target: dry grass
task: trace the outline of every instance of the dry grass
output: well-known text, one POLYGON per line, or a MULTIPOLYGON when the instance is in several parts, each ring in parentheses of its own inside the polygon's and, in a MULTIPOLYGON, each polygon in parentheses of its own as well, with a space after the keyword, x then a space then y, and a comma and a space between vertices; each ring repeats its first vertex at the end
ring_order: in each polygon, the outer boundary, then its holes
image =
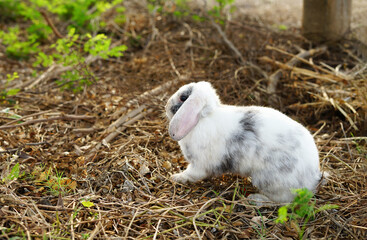
MULTIPOLYGON (((113 32, 129 45, 129 51, 124 58, 108 61, 97 61, 92 65, 101 81, 80 94, 59 91, 52 79, 15 96, 17 106, 9 105, 10 112, 21 116, 30 123, 0 131, 0 178, 6 178, 15 164, 19 163, 22 176, 15 180, 8 180, 0 184, 0 237, 9 239, 15 236, 28 239, 44 237, 54 239, 103 239, 116 237, 130 239, 293 239, 299 236, 292 225, 274 224, 278 207, 256 207, 248 203, 246 196, 256 191, 248 179, 229 175, 189 185, 174 184, 170 179, 171 174, 184 169, 186 164, 176 142, 172 141, 167 134, 164 106, 167 99, 181 85, 190 81, 206 80, 214 83, 224 103, 240 105, 269 105, 277 108, 305 125, 313 132, 319 149, 321 166, 332 175, 327 185, 321 188, 315 199, 318 207, 330 202, 339 205, 338 209, 319 213, 307 224, 306 238, 362 239, 367 237, 367 159, 367 125, 367 71, 365 63, 357 56, 353 41, 347 41, 328 50, 295 68, 284 69, 276 90, 276 98, 267 93, 267 77, 280 68, 275 62, 285 63, 298 53, 298 47, 311 48, 296 32, 278 32, 248 19, 240 19, 225 26, 227 37, 242 54, 245 63, 241 65, 215 28, 208 22, 199 23, 186 19, 176 19, 169 16, 158 16, 154 21, 158 31, 152 31, 152 18, 143 11, 129 17, 125 30, 141 36, 140 40, 122 34, 115 26, 109 25, 107 30, 113 32), (129 122, 119 129, 119 135, 108 142, 101 141, 109 134, 105 131, 119 116, 114 113, 125 107, 123 115, 144 104, 146 106, 139 120, 129 122), (174 79, 179 79, 170 87, 139 97, 143 93, 174 79), (91 154, 91 149, 101 142, 99 150, 91 154), (272 60, 265 62, 259 60, 265 56, 272 60), (89 202, 94 204, 90 207, 83 206, 89 202), (50 121, 55 116, 61 118, 50 121)), ((26 65, 13 65, 8 66, 9 72, 18 71, 23 81, 29 79, 31 68, 26 65)), ((8 114, 0 113, 0 127, 13 124, 8 114)), ((2 58, 0 65, 9 64, 8 59, 2 58)))

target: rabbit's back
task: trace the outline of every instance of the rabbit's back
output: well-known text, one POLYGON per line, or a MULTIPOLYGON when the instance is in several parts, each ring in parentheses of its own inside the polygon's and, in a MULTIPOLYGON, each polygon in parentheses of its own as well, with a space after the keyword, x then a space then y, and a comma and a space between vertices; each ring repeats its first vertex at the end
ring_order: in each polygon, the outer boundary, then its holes
POLYGON ((256 126, 256 138, 257 140, 255 153, 253 157, 254 166, 250 174, 254 185, 273 200, 280 202, 289 201, 294 198, 289 189, 306 188, 314 191, 321 177, 319 166, 319 162, 318 151, 312 136, 308 130, 300 124, 285 115, 274 109, 261 107, 244 108, 245 116, 248 111, 257 113, 254 115, 256 126))

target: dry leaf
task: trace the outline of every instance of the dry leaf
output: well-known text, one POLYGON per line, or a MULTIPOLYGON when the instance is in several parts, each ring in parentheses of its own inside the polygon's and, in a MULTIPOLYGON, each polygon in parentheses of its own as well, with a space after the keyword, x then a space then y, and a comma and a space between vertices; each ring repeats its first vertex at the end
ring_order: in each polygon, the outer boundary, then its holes
POLYGON ((252 228, 247 228, 249 229, 246 229, 238 235, 238 238, 243 239, 247 239, 251 238, 251 237, 253 230, 252 228))
POLYGON ((139 171, 141 175, 146 175, 144 174, 150 173, 150 169, 144 164, 143 165, 142 164, 139 170, 139 171))
POLYGON ((171 163, 172 162, 166 161, 162 164, 162 167, 166 169, 167 170, 171 169, 172 166, 171 163))
POLYGON ((60 191, 59 194, 57 204, 58 207, 62 207, 63 209, 64 205, 63 201, 62 196, 60 191))
POLYGON ((267 219, 265 216, 256 216, 252 218, 250 224, 255 227, 258 227, 263 225, 267 219))

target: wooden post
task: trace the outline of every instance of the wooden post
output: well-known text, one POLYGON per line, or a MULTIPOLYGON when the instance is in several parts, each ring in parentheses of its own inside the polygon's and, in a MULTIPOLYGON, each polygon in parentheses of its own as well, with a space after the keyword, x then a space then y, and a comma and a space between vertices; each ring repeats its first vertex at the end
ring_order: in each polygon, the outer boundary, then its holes
POLYGON ((334 42, 340 40, 345 34, 349 30, 351 19, 351 10, 352 0, 303 0, 303 13, 302 28, 303 36, 312 41, 317 43, 324 42, 334 42))

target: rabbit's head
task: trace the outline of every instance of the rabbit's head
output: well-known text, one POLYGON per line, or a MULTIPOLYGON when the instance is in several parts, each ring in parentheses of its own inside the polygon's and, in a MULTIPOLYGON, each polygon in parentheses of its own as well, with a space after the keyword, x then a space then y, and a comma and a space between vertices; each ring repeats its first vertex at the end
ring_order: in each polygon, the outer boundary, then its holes
POLYGON ((214 109, 220 105, 220 101, 218 96, 215 90, 210 83, 206 82, 198 82, 196 83, 191 83, 183 86, 174 94, 171 97, 168 101, 166 107, 165 106, 167 116, 170 121, 169 126, 169 133, 172 138, 177 141, 181 140, 183 138, 194 128, 201 118, 205 117, 211 113, 214 109))

